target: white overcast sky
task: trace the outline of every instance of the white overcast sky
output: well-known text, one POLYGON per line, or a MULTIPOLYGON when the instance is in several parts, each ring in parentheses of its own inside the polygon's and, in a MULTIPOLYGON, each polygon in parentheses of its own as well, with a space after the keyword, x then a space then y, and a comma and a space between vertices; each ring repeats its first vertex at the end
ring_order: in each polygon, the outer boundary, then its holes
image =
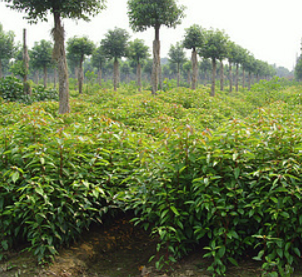
MULTIPOLYGON (((223 29, 229 36, 231 40, 249 50, 256 58, 278 66, 284 66, 291 70, 294 66, 297 54, 300 54, 300 46, 302 35, 302 15, 301 17, 302 4, 302 0, 197 0, 179 0, 178 3, 186 6, 186 17, 181 24, 175 29, 170 29, 163 27, 160 32, 161 48, 161 57, 167 56, 170 45, 182 40, 184 35, 184 29, 189 27, 193 24, 198 24, 205 28, 213 28, 223 29)), ((87 36, 97 44, 101 41, 107 31, 116 27, 124 28, 128 30, 131 35, 131 39, 138 38, 144 39, 147 45, 151 48, 154 35, 153 28, 141 33, 133 33, 129 27, 129 22, 127 14, 127 0, 109 0, 107 4, 107 9, 103 11, 88 23, 81 21, 76 22, 70 19, 65 19, 64 24, 67 38, 74 36, 87 36)), ((0 19, 5 31, 11 30, 15 32, 16 36, 16 40, 21 42, 22 36, 23 28, 27 28, 27 39, 30 49, 34 44, 34 42, 42 39, 51 40, 50 31, 53 25, 53 19, 49 16, 49 22, 36 25, 28 25, 26 20, 22 19, 25 14, 8 9, 2 1, 0 3, 0 19)))

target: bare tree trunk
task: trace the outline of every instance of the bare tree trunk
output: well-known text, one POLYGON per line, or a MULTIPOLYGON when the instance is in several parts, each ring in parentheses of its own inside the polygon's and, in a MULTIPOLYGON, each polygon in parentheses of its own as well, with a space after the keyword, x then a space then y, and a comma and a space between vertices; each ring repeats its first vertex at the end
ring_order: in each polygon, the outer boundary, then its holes
POLYGON ((2 67, 2 63, 0 60, 0 78, 3 78, 3 72, 2 67))
POLYGON ((44 71, 44 88, 48 87, 47 86, 47 68, 45 64, 43 69, 44 71))
POLYGON ((212 82, 211 93, 210 95, 214 97, 215 95, 215 86, 216 70, 216 60, 214 57, 212 60, 212 82))
POLYGON ((177 87, 179 87, 180 83, 180 64, 178 64, 177 78, 177 87))
POLYGON ((84 75, 83 68, 84 57, 82 56, 81 55, 80 62, 78 76, 79 92, 79 94, 82 94, 83 92, 84 75))
POLYGON ((252 73, 248 72, 248 91, 250 91, 251 87, 251 74, 252 73))
POLYGON ((192 89, 195 90, 196 88, 197 81, 198 77, 198 66, 197 53, 195 48, 193 48, 192 55, 191 54, 192 70, 192 89))
POLYGON ((240 91, 239 90, 239 65, 237 62, 236 67, 236 76, 235 80, 236 92, 240 91))
POLYGON ((141 66, 140 62, 138 62, 137 67, 137 84, 139 88, 139 92, 141 92, 141 66))
POLYGON ((56 67, 54 67, 54 89, 56 89, 57 79, 57 74, 56 67))
POLYGON ((79 88, 79 70, 78 66, 75 66, 74 69, 74 76, 76 80, 76 84, 74 88, 74 90, 78 90, 79 88))
POLYGON ((204 77, 205 79, 204 82, 205 87, 208 83, 209 79, 209 77, 206 71, 205 70, 204 77))
POLYGON ((159 60, 159 86, 160 90, 163 90, 163 77, 161 64, 160 57, 159 60))
POLYGON ((224 67, 223 62, 221 59, 220 66, 220 90, 223 91, 224 89, 224 67))
POLYGON ((229 76, 230 86, 229 91, 232 92, 233 90, 233 77, 232 68, 232 64, 229 60, 229 76))
POLYGON ((152 78, 152 94, 156 94, 156 92, 158 89, 159 76, 160 58, 160 50, 159 31, 159 27, 155 27, 155 39, 153 42, 153 59, 152 78))
POLYGON ((242 82, 243 86, 243 90, 245 87, 245 70, 243 66, 243 78, 242 82))
POLYGON ((36 70, 35 73, 35 82, 38 86, 39 82, 39 70, 36 70))
POLYGON ((31 94, 31 89, 27 79, 28 75, 29 65, 29 57, 27 45, 26 40, 26 29, 23 29, 23 53, 24 71, 24 75, 23 79, 24 91, 25 94, 31 94))
POLYGON ((102 84, 102 70, 103 69, 99 68, 98 73, 98 80, 100 87, 102 84))
POLYGON ((55 11, 54 12, 54 20, 55 26, 53 30, 54 44, 54 57, 58 62, 59 84, 59 114, 70 113, 69 98, 69 92, 68 73, 66 56, 65 52, 64 39, 64 29, 61 23, 60 13, 55 11))
POLYGON ((117 58, 115 58, 114 61, 114 91, 117 91, 118 84, 119 74, 119 63, 117 58))

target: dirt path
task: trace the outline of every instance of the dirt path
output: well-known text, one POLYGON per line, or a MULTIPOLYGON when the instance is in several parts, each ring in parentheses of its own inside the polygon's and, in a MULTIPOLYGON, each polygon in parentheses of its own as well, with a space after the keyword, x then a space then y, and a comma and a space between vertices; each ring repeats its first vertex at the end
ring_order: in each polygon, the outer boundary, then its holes
MULTIPOLYGON (((204 253, 202 247, 180 261, 175 266, 175 270, 172 274, 168 275, 156 271, 153 266, 148 263, 149 258, 155 253, 156 241, 150 239, 148 233, 139 228, 135 227, 129 221, 130 217, 123 217, 110 222, 103 226, 93 226, 90 231, 83 234, 81 241, 68 248, 61 250, 59 256, 55 259, 55 263, 48 267, 43 268, 36 265, 35 258, 27 253, 19 254, 15 253, 11 253, 8 261, 0 263, 0 277, 47 277, 51 276, 66 277, 137 277, 141 276, 148 277, 163 277, 165 276, 178 277, 196 276, 201 277, 210 277, 206 270, 210 263, 210 261, 202 257, 204 253)), ((239 267, 233 267, 228 270, 226 277, 250 277, 261 276, 262 271, 259 264, 252 260, 241 261, 239 267)), ((296 273, 295 276, 302 277, 302 274, 296 273)))

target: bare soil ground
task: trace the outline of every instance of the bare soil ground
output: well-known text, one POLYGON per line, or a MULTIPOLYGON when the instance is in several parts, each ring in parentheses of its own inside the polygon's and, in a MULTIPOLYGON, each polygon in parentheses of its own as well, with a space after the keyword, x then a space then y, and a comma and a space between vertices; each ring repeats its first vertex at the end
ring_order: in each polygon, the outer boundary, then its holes
MULTIPOLYGON (((200 277, 210 277, 206 270, 211 261, 203 258, 204 252, 201 247, 177 263, 174 268, 173 272, 169 274, 156 271, 153 264, 148 263, 149 258, 155 253, 156 241, 149 238, 148 233, 130 223, 128 217, 122 217, 102 226, 93 226, 89 232, 84 232, 81 240, 70 247, 60 250, 60 254, 56 257, 55 262, 49 266, 38 266, 36 260, 31 254, 15 252, 10 252, 6 261, 0 262, 0 277, 44 277, 53 276, 66 277, 70 276, 75 277, 137 277, 141 276, 148 277, 162 277, 166 276, 177 277, 197 276, 200 277)), ((239 267, 232 267, 228 268, 227 277, 250 277, 261 276, 262 272, 259 263, 250 259, 240 261, 239 267)), ((302 264, 293 276, 302 277, 302 264)))

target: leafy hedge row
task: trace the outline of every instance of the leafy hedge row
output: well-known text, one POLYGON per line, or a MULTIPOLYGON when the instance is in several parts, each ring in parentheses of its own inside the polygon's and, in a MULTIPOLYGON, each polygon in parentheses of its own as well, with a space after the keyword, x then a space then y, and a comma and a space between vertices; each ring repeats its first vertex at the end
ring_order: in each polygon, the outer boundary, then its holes
POLYGON ((16 113, 11 103, 1 102, 0 152, 0 237, 2 250, 7 249, 20 239, 31 243, 28 249, 34 251, 40 261, 52 257, 61 245, 69 243, 80 235, 83 229, 88 228, 92 221, 100 220, 104 212, 117 208, 134 210, 136 223, 152 230, 153 234, 160 238, 158 250, 165 249, 165 254, 155 263, 160 267, 182 256, 202 240, 209 242, 204 246, 207 251, 206 257, 213 257, 213 262, 209 269, 215 275, 223 275, 229 262, 236 263, 247 250, 256 249, 256 258, 262 260, 264 269, 269 272, 277 270, 284 277, 301 258, 302 218, 301 190, 301 111, 299 90, 295 88, 280 91, 277 80, 254 89, 256 97, 249 93, 221 94, 215 98, 208 97, 205 91, 176 90, 160 94, 155 98, 149 96, 149 92, 136 94, 121 90, 119 94, 109 91, 83 97, 72 100, 73 115, 57 115, 58 103, 36 103, 30 106, 16 105, 16 113), (258 97, 265 97, 269 91, 272 101, 266 101, 266 108, 259 108, 258 97))
POLYGON ((46 89, 41 85, 32 88, 32 95, 25 94, 23 89, 23 85, 20 80, 14 77, 8 77, 0 79, 0 97, 6 101, 23 103, 26 104, 30 104, 34 102, 55 100, 58 101, 58 92, 54 89, 46 89))
MULTIPOLYGON (((130 207, 136 210, 138 216, 135 221, 145 226, 154 225, 153 233, 158 235, 162 242, 159 247, 166 247, 166 255, 173 261, 187 252, 195 244, 205 237, 209 243, 205 248, 208 252, 204 257, 213 257, 213 262, 209 269, 213 274, 222 275, 226 270, 226 265, 238 261, 249 250, 255 249, 258 253, 256 259, 263 260, 263 268, 268 271, 278 269, 280 273, 301 262, 302 228, 301 176, 302 150, 301 118, 293 113, 289 119, 286 113, 276 115, 261 109, 261 114, 255 113, 249 121, 233 120, 219 128, 214 132, 195 133, 189 126, 181 130, 176 130, 174 134, 168 133, 161 147, 152 152, 151 157, 144 157, 149 166, 129 179, 129 191, 121 194, 121 198, 128 199, 130 207)), ((165 263, 158 263, 159 267, 165 263)))
POLYGON ((36 108, 31 112, 21 115, 21 119, 14 124, 0 128, 0 221, 1 231, 0 238, 2 249, 5 250, 22 240, 30 242, 28 250, 32 250, 41 262, 55 254, 59 246, 68 244, 79 236, 84 229, 89 227, 91 221, 101 221, 102 214, 108 211, 108 206, 112 207, 114 195, 123 179, 130 174, 137 167, 136 158, 140 143, 141 135, 129 132, 118 124, 107 118, 85 118, 79 115, 67 115, 57 119, 42 109, 36 108))

